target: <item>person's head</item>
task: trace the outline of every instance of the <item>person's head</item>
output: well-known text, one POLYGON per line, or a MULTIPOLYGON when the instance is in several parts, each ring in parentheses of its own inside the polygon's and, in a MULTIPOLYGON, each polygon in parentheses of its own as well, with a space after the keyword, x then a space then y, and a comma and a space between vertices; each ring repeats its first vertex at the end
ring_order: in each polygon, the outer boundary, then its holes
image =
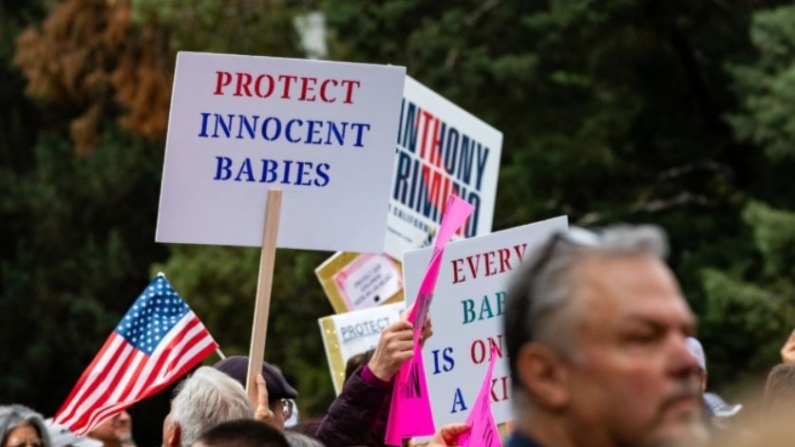
POLYGON ((195 373, 180 384, 175 391, 175 396, 171 402, 171 411, 164 420, 163 433, 163 447, 187 447, 195 443, 202 433, 224 422, 239 419, 253 419, 253 409, 247 395, 241 385, 224 374, 210 367, 200 367, 195 373))
POLYGON ((2 444, 0 447, 51 447, 50 438, 41 415, 29 408, 21 405, 6 405, 0 407, 0 434, 2 438, 2 444))
POLYGON ((121 447, 123 443, 132 441, 132 421, 128 411, 122 411, 89 432, 87 436, 102 442, 105 447, 121 447))
POLYGON ((49 418, 44 421, 51 443, 51 447, 103 447, 103 443, 101 441, 84 436, 77 436, 66 426, 55 423, 52 418, 49 418))
MULTIPOLYGON (((263 361, 261 372, 265 380, 268 393, 269 406, 274 415, 273 420, 271 424, 284 431, 285 421, 290 418, 294 409, 293 399, 297 398, 298 394, 296 390, 290 385, 281 373, 278 368, 263 361)), ((248 357, 244 356, 230 356, 216 363, 213 367, 229 376, 245 387, 248 373, 248 357)))
POLYGON ((369 362, 373 355, 376 349, 371 349, 371 350, 361 353, 354 355, 347 360, 345 369, 344 382, 342 383, 346 383, 353 374, 355 372, 361 367, 369 362))
POLYGON ((320 441, 304 434, 288 431, 284 433, 288 443, 292 447, 325 447, 320 441))
POLYGON ((565 436, 576 445, 631 446, 660 445, 704 436, 698 385, 692 372, 699 366, 684 342, 694 329, 694 318, 672 274, 663 261, 667 248, 665 236, 658 228, 649 226, 633 227, 610 227, 597 234, 576 228, 554 235, 516 272, 509 290, 504 315, 504 328, 513 383, 514 410, 517 428, 532 436, 565 436))
POLYGON ((244 419, 240 420, 234 420, 220 424, 205 432, 191 447, 290 447, 285 437, 279 430, 268 424, 254 420, 244 419))
POLYGON ((768 413, 777 413, 784 409, 791 413, 795 413, 795 363, 787 363, 778 365, 772 369, 768 376, 764 394, 765 408, 768 413))

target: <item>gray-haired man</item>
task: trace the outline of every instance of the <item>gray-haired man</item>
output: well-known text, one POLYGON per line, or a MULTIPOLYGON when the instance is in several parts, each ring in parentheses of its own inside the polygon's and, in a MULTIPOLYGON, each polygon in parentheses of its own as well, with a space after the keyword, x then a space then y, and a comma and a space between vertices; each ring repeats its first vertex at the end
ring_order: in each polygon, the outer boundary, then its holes
POLYGON ((240 384, 225 374, 210 367, 201 367, 179 385, 171 404, 171 410, 164 420, 163 431, 163 447, 188 447, 194 444, 204 432, 225 422, 240 419, 253 419, 254 412, 246 392, 240 384))
POLYGON ((517 272, 507 298, 504 324, 513 381, 514 412, 516 429, 507 447, 619 447, 680 445, 702 440, 706 433, 702 422, 698 383, 694 374, 699 366, 684 342, 693 330, 694 318, 671 272, 662 261, 667 249, 664 233, 654 227, 611 227, 598 234, 576 228, 554 236, 537 250, 532 258, 517 272))

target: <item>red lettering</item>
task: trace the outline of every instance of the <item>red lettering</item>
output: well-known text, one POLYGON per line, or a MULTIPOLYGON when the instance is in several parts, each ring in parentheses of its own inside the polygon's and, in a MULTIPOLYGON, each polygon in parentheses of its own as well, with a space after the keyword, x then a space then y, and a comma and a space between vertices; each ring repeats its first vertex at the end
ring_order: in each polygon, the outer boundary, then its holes
POLYGON ((510 257, 510 250, 506 248, 498 250, 500 262, 500 273, 504 273, 507 270, 511 270, 511 266, 509 261, 510 257))
POLYGON ((331 79, 326 79, 328 80, 324 80, 321 84, 320 91, 320 96, 323 101, 327 103, 332 103, 336 101, 336 98, 329 99, 326 95, 326 90, 328 86, 329 83, 333 83, 331 84, 336 87, 338 84, 337 80, 331 79))
POLYGON ((269 75, 265 74, 261 74, 256 78, 255 83, 254 90, 255 88, 255 94, 259 97, 264 98, 268 98, 273 92, 275 87, 275 83, 273 78, 269 75), (261 84, 263 79, 268 79, 268 87, 266 93, 261 93, 261 84))
POLYGON ((485 263, 486 276, 491 276, 497 273, 496 269, 492 270, 491 267, 493 266, 494 256, 494 252, 493 251, 484 253, 485 263))
POLYGON ((315 101, 316 97, 314 95, 310 98, 307 97, 307 93, 314 92, 314 87, 317 82, 317 78, 311 77, 302 77, 302 84, 300 101, 315 101), (313 82, 312 83, 312 88, 309 87, 309 81, 313 82))
POLYGON ((349 104, 353 103, 352 102, 353 88, 355 87, 359 88, 361 84, 360 81, 352 80, 342 80, 341 83, 343 86, 347 86, 346 98, 344 103, 349 104))
POLYGON ((486 357, 486 352, 485 343, 480 340, 476 340, 472 343, 470 352, 472 360, 474 364, 482 364, 486 357))
POLYGON ((489 345, 489 351, 493 347, 495 348, 498 359, 503 357, 503 347, 502 349, 503 336, 502 334, 498 335, 496 341, 494 337, 488 337, 489 345))
POLYGON ((429 144, 429 138, 433 138, 433 136, 429 135, 429 127, 431 123, 436 118, 431 114, 423 109, 418 115, 418 119, 422 116, 422 130, 421 135, 422 135, 420 155, 421 159, 430 159, 430 154, 428 154, 429 144))
POLYGON ((502 376, 504 377, 496 378, 492 379, 491 389, 491 398, 493 402, 496 402, 508 400, 508 380, 509 376, 502 376), (495 392, 494 388, 497 383, 501 385, 498 391, 501 391, 501 395, 495 392))
POLYGON ((525 244, 514 246, 514 249, 518 256, 521 262, 523 261, 523 257, 526 249, 527 247, 527 243, 523 243, 525 244))
POLYGON ((232 80, 232 76, 229 72, 217 71, 216 74, 217 74, 216 87, 214 94, 217 95, 223 95, 222 88, 230 84, 232 80))
POLYGON ((463 273, 462 268, 461 266, 457 266, 456 263, 463 263, 463 259, 455 259, 450 263, 452 263, 453 269, 453 275, 454 279, 453 284, 458 284, 456 283, 464 282, 466 278, 462 276, 460 278, 459 276, 459 272, 463 273))
POLYGON ((252 81, 252 76, 247 73, 236 72, 237 77, 236 90, 234 96, 242 96, 241 91, 242 89, 245 90, 245 95, 248 97, 252 97, 251 93, 249 89, 249 85, 252 81))
POLYGON ((473 257, 473 256, 468 256, 467 258, 468 266, 469 264, 471 274, 473 279, 476 279, 478 275, 477 274, 480 261, 480 254, 478 254, 473 257), (473 258, 477 261, 473 264, 472 262, 473 258))
POLYGON ((283 92, 281 98, 284 99, 290 99, 290 88, 291 82, 297 80, 297 77, 292 75, 280 75, 278 78, 279 81, 284 81, 284 87, 283 92))

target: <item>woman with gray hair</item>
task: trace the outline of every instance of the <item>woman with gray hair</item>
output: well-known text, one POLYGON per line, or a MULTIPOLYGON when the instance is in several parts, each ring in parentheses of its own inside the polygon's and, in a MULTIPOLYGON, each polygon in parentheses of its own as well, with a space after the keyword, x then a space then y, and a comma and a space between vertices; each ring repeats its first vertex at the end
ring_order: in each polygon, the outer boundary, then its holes
POLYGON ((27 407, 15 404, 15 405, 0 406, 0 433, 2 433, 2 444, 0 447, 51 447, 50 439, 42 417, 40 414, 27 407))

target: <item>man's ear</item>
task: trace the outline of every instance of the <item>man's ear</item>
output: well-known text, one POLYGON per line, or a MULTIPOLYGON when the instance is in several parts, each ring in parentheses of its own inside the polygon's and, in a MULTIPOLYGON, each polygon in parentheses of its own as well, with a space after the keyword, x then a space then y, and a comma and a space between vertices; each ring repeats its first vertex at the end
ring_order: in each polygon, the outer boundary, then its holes
POLYGON ((555 410, 565 407, 569 402, 571 398, 569 379, 569 366, 560 355, 549 348, 539 343, 526 343, 520 350, 516 359, 517 379, 530 396, 530 398, 540 406, 555 410))
POLYGON ((167 435, 167 439, 168 447, 181 447, 181 425, 177 422, 173 422, 172 426, 167 435))

